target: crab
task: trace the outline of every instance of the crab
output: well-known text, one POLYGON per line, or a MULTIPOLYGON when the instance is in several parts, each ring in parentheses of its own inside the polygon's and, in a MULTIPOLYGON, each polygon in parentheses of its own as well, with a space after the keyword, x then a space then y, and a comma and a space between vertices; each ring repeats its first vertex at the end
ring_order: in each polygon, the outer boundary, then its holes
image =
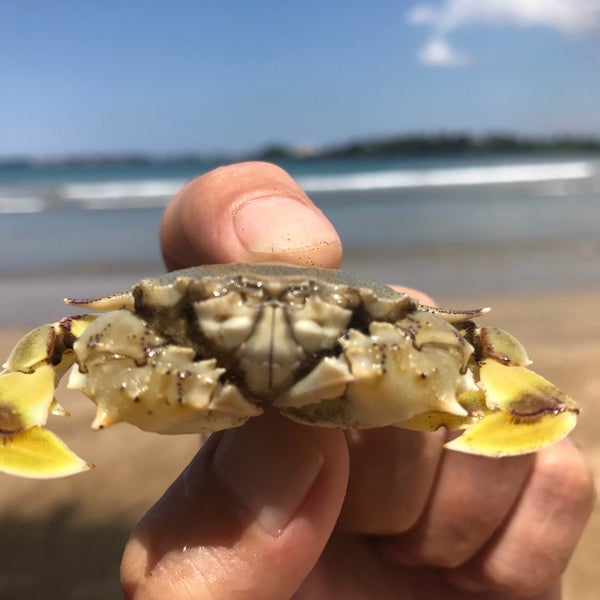
POLYGON ((53 395, 59 378, 72 367, 68 387, 83 391, 97 406, 93 430, 126 421, 144 430, 168 434, 210 432, 242 425, 247 420, 271 409, 303 424, 340 428, 370 428, 393 426, 430 432, 442 427, 462 433, 445 444, 449 449, 492 457, 532 453, 566 436, 575 426, 579 407, 552 384, 526 367, 531 363, 523 346, 510 333, 472 322, 490 309, 454 311, 423 305, 410 296, 374 282, 360 280, 337 271, 277 264, 235 264, 198 267, 174 272, 158 278, 142 280, 129 291, 91 299, 66 299, 68 305, 105 312, 70 316, 32 330, 17 343, 0 373, 0 470, 14 475, 37 478, 62 477, 91 468, 45 426, 49 414, 67 415, 53 395))

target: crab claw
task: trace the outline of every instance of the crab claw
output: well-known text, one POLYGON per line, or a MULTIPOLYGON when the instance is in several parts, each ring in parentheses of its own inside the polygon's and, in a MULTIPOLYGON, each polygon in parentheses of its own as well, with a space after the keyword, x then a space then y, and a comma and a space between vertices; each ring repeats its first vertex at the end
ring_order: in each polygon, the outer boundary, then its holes
POLYGON ((485 392, 487 405, 493 412, 485 416, 477 423, 469 428, 459 437, 446 444, 447 449, 494 457, 519 455, 535 452, 548 445, 566 437, 575 426, 579 410, 575 403, 546 379, 522 366, 506 366, 493 359, 481 363, 480 383, 485 392))
POLYGON ((66 476, 86 470, 91 467, 71 451, 56 435, 44 428, 49 411, 53 409, 54 403, 53 398, 55 373, 51 366, 45 364, 31 373, 7 372, 0 373, 0 471, 15 475, 34 478, 50 478, 66 476))
POLYGON ((92 467, 71 451, 55 434, 40 426, 34 426, 19 433, 8 436, 2 435, 2 451, 0 455, 0 471, 13 475, 31 478, 46 479, 63 477, 82 472, 92 467))
POLYGON ((16 345, 4 366, 5 370, 0 373, 0 470, 10 474, 34 478, 49 478, 66 476, 89 469, 90 465, 76 455, 54 434, 44 427, 49 413, 59 415, 67 414, 53 398, 56 382, 73 361, 73 354, 70 350, 71 338, 75 338, 96 317, 84 316, 80 318, 67 318, 60 322, 39 327, 25 335, 16 345))

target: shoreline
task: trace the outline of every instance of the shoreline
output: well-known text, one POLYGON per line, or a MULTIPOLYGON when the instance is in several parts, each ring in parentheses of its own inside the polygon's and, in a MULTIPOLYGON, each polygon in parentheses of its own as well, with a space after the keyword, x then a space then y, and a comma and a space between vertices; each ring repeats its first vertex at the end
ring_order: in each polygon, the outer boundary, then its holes
MULTIPOLYGON (((513 296, 534 297, 561 294, 566 290, 591 293, 600 290, 600 244, 585 249, 576 244, 536 247, 527 252, 522 248, 499 243, 475 253, 469 245, 452 247, 427 245, 407 253, 394 248, 348 249, 345 253, 341 270, 367 280, 400 285, 423 291, 444 306, 466 301, 470 306, 478 298, 484 298, 486 304, 494 305, 496 300, 513 296)), ((119 262, 117 269, 114 262, 100 261, 51 269, 0 271, 0 327, 31 326, 46 322, 53 322, 70 312, 63 304, 63 298, 90 298, 130 289, 141 278, 161 276, 166 270, 158 256, 148 261, 119 262)))

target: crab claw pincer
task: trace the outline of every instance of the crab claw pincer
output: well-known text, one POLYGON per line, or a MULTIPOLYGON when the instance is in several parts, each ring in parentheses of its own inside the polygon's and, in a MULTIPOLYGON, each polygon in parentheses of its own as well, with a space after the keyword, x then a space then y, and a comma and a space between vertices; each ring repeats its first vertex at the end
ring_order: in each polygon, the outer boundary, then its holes
POLYGON ((71 451, 60 438, 44 427, 49 413, 63 415, 67 414, 53 398, 58 370, 63 372, 72 362, 61 351, 61 370, 51 363, 57 345, 62 345, 66 336, 72 328, 72 323, 61 322, 37 328, 24 337, 13 350, 0 374, 0 470, 10 474, 39 479, 61 477, 87 470, 91 466, 71 451))
POLYGON ((538 374, 522 366, 505 365, 493 359, 488 359, 480 365, 480 379, 479 383, 485 394, 487 408, 495 411, 483 417, 480 421, 468 428, 462 435, 447 443, 446 447, 453 450, 496 457, 517 455, 536 451, 567 436, 576 425, 579 410, 575 402, 562 392, 558 388, 538 374))

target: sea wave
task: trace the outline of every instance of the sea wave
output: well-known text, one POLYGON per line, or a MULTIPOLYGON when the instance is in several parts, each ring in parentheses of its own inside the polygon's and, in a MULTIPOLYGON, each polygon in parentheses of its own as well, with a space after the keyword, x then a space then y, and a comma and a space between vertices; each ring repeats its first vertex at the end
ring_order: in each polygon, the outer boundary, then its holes
POLYGON ((405 188, 486 185, 518 183, 530 183, 563 180, 578 180, 592 178, 596 173, 596 168, 591 162, 583 161, 575 162, 478 166, 455 168, 429 169, 348 174, 307 176, 299 180, 305 189, 312 192, 405 188))
POLYGON ((39 212, 46 210, 47 205, 42 198, 29 196, 8 196, 4 197, 0 194, 0 214, 23 214, 39 212))
MULTIPOLYGON (((297 179, 308 193, 319 193, 398 189, 491 185, 518 183, 528 184, 590 180, 598 183, 600 176, 597 164, 592 161, 579 161, 467 166, 446 168, 401 169, 355 172, 335 174, 323 173, 297 175, 297 179)), ((145 208, 163 208, 168 201, 185 183, 185 179, 148 179, 131 180, 109 180, 80 183, 61 182, 42 185, 16 185, 0 188, 0 213, 28 213, 62 209, 78 209, 91 210, 145 208)))
POLYGON ((185 184, 185 180, 139 180, 135 181, 126 181, 79 184, 69 184, 62 186, 62 197, 65 202, 79 204, 84 208, 90 209, 113 208, 119 208, 125 203, 124 207, 133 208, 139 205, 146 207, 152 207, 154 203, 163 204, 164 199, 173 195, 185 184))
POLYGON ((52 184, 41 186, 15 186, 0 188, 0 213, 9 214, 20 214, 65 209, 104 210, 111 209, 160 208, 165 206, 168 200, 187 182, 183 179, 163 180, 146 179, 130 181, 108 181, 84 183, 72 183, 52 184))

